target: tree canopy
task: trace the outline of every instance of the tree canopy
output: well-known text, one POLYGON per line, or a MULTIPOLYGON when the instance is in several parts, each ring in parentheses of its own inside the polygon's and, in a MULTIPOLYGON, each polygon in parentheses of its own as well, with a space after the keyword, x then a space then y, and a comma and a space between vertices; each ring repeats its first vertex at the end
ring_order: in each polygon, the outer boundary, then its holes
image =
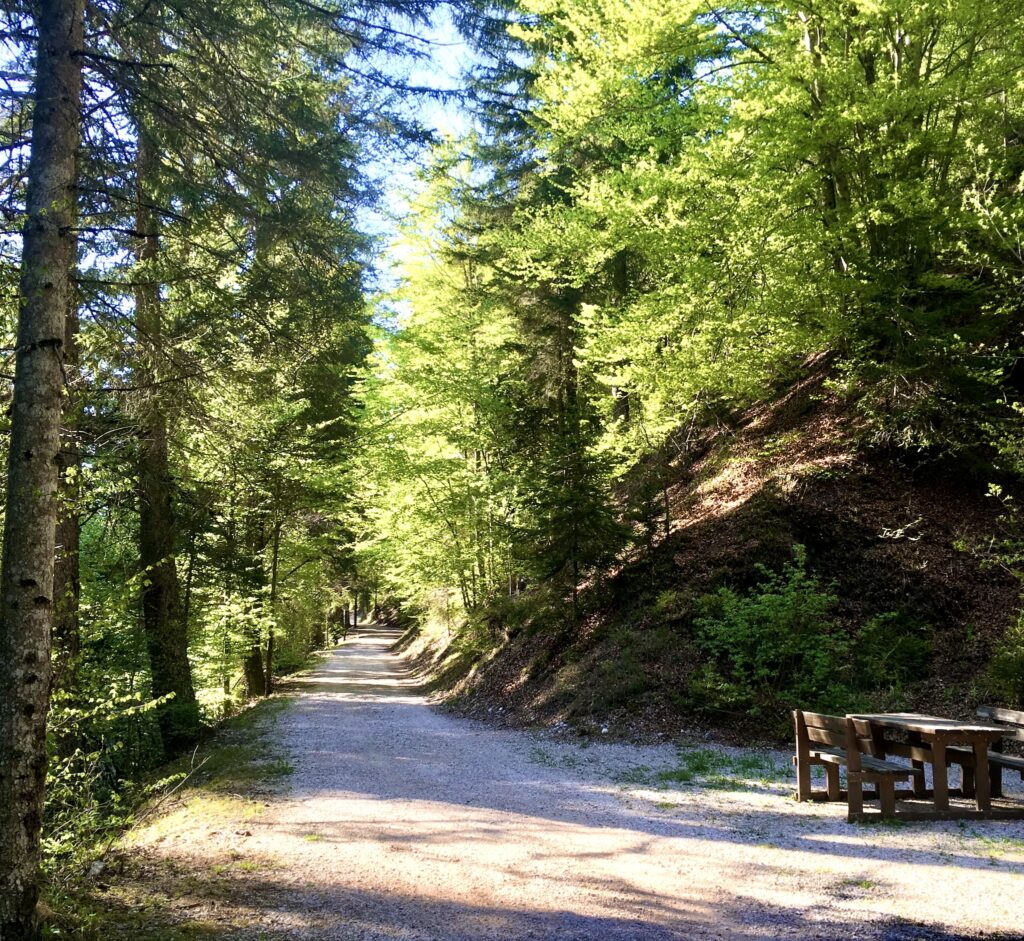
MULTIPOLYGON (((1024 7, 1011 0, 878 0, 787 4, 682 0, 330 0, 95 2, 48 0, 3 6, 1 206, 8 223, 2 243, 7 475, 0 661, 33 665, 0 669, 0 796, 20 794, 0 819, 20 857, 0 851, 0 934, 32 937, 40 825, 52 873, 66 864, 83 829, 105 827, 131 784, 327 643, 371 607, 441 618, 478 644, 502 604, 532 592, 550 601, 554 625, 581 627, 580 593, 673 533, 670 474, 695 428, 726 424, 737 411, 781 392, 812 362, 828 362, 828 386, 857 415, 861 446, 917 460, 968 454, 1010 487, 1020 481, 1021 308, 1024 151, 1024 7), (458 93, 409 81, 410 67, 430 65, 437 22, 458 30, 471 64, 458 93), (419 169, 392 246, 370 233, 386 159, 419 169), (427 101, 459 109, 470 132, 445 140, 430 128, 427 101), (50 799, 40 817, 40 788, 21 788, 50 762, 50 799)), ((722 595, 733 615, 759 605, 722 595)), ((803 590, 817 581, 788 569, 803 590)))

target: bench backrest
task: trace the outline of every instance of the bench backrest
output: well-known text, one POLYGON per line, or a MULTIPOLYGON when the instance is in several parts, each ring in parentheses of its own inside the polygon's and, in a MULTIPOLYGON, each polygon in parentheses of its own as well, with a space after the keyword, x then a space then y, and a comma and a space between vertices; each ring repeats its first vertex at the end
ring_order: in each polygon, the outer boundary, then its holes
POLYGON ((856 719, 848 720, 854 731, 855 742, 849 742, 848 721, 845 717, 795 710, 794 717, 798 749, 804 743, 815 743, 850 750, 854 748, 863 753, 871 755, 875 754, 875 743, 869 721, 856 719))
POLYGON ((984 705, 977 708, 977 715, 987 721, 1014 726, 1021 726, 1021 729, 1007 728, 1004 737, 1008 739, 1024 742, 1024 712, 991 706, 984 705))

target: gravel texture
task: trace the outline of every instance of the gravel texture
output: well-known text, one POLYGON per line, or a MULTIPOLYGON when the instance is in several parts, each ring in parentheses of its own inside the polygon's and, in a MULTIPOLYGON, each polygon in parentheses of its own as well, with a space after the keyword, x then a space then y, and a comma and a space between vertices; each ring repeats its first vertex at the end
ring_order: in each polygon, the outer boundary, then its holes
POLYGON ((294 768, 285 793, 271 797, 257 818, 188 840, 161 839, 163 856, 188 853, 192 867, 212 866, 227 853, 264 862, 238 877, 222 906, 233 913, 224 935, 244 939, 350 941, 577 941, 667 941, 673 939, 855 939, 914 941, 984 937, 1024 938, 1024 823, 936 823, 889 826, 847 825, 843 805, 800 805, 793 801, 789 753, 748 752, 709 745, 641 747, 506 730, 440 713, 426 702, 406 661, 390 651, 396 635, 369 629, 354 637, 297 685, 299 695, 275 726, 294 768))

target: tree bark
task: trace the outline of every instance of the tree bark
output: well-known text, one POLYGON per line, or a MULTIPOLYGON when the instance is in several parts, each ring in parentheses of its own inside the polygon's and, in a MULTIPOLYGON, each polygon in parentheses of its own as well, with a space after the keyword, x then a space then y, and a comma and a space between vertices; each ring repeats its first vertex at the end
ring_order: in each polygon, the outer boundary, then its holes
POLYGON ((39 933, 37 910, 41 828, 46 768, 46 721, 49 695, 54 563, 62 392, 62 350, 73 260, 76 154, 80 139, 83 26, 83 0, 40 0, 35 8, 38 33, 34 116, 22 253, 19 312, 0 594, 0 937, 7 941, 32 941, 39 933))
POLYGON ((248 697, 263 697, 266 693, 265 682, 266 678, 264 670, 263 652, 258 641, 250 649, 248 656, 244 660, 243 667, 248 697))
POLYGON ((271 613, 271 620, 268 633, 266 663, 265 695, 269 696, 273 691, 273 663, 275 638, 274 627, 274 620, 276 616, 276 610, 278 583, 278 576, 282 523, 280 519, 275 519, 272 550, 270 603, 271 613))
POLYGON ((153 694, 159 698, 173 693, 173 699, 158 710, 158 718, 165 749, 172 755, 192 744, 198 735, 199 720, 188 654, 187 628, 180 601, 180 588, 174 552, 175 530, 166 413, 159 378, 159 361, 164 343, 159 279, 155 267, 160 252, 156 216, 152 209, 156 165, 151 142, 141 121, 138 133, 136 229, 141 236, 137 256, 140 270, 135 279, 135 312, 139 346, 139 449, 138 466, 140 563, 143 570, 142 614, 151 667, 153 694))
MULTIPOLYGON (((53 672, 53 690, 72 691, 76 686, 78 661, 81 649, 79 622, 81 585, 80 574, 80 515, 79 508, 82 462, 79 436, 81 431, 82 397, 78 341, 79 321, 77 292, 69 289, 65 323, 63 358, 67 396, 64 403, 58 498, 58 511, 54 581, 53 672)), ((73 750, 74 735, 69 735, 60 744, 62 750, 73 750)), ((72 268, 77 258, 77 243, 72 239, 72 268)))

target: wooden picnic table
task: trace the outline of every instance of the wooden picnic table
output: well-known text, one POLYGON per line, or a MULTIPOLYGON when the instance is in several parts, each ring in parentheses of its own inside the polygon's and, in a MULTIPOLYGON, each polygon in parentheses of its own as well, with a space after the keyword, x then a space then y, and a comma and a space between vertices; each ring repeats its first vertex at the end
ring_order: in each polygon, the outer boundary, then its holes
MULTIPOLYGON (((1006 728, 988 723, 964 722, 914 713, 883 713, 878 714, 856 714, 849 717, 870 722, 880 759, 887 753, 910 758, 915 768, 921 769, 926 762, 933 765, 933 784, 931 792, 936 814, 950 815, 947 748, 954 745, 967 745, 974 751, 974 775, 973 788, 963 787, 960 792, 967 797, 971 789, 979 813, 991 812, 991 784, 988 752, 990 745, 997 745, 1006 733, 1006 728), (885 737, 885 731, 894 731, 904 736, 907 741, 897 741, 885 737)), ((915 797, 927 797, 922 774, 914 778, 915 797)))

